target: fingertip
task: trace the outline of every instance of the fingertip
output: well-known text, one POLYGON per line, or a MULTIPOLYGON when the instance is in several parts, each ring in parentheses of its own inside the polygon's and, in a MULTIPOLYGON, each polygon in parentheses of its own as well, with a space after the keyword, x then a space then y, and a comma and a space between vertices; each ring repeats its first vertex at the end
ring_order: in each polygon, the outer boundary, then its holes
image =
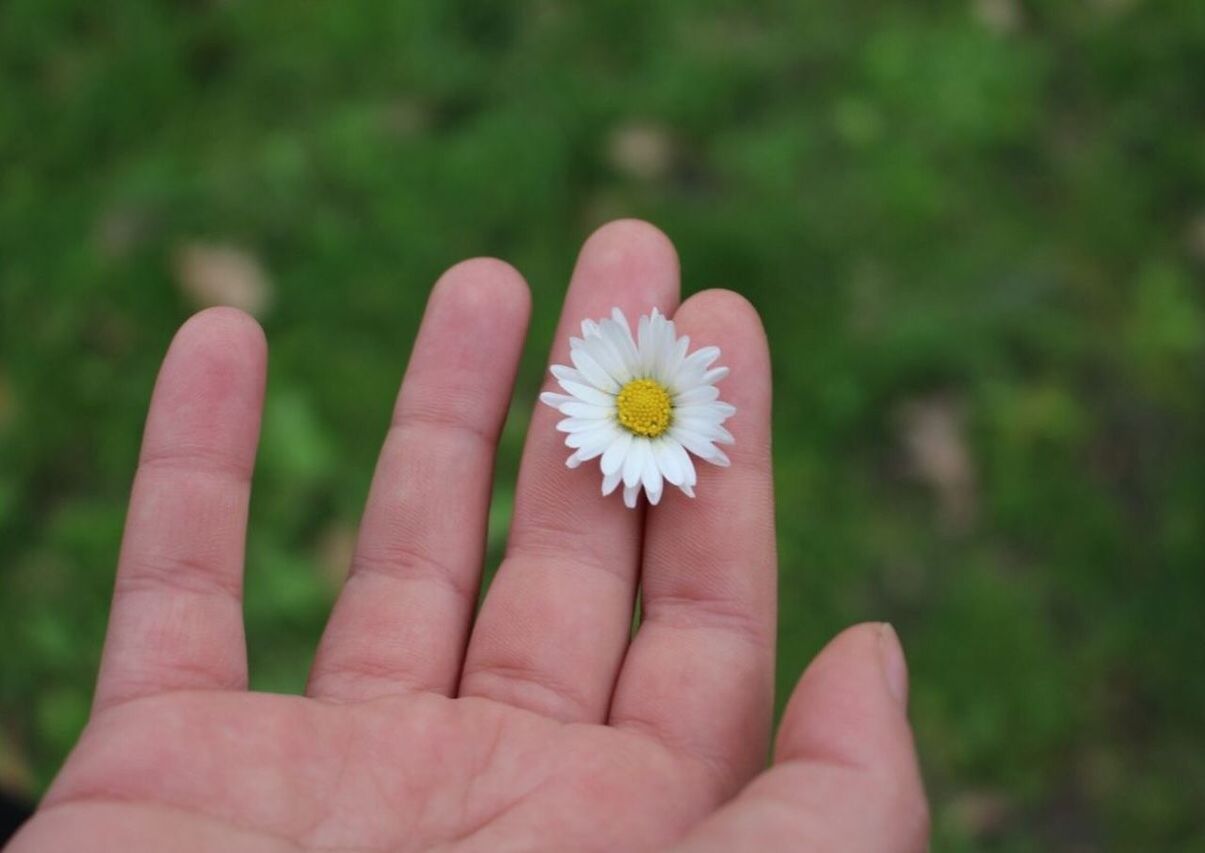
POLYGON ((656 308, 668 315, 677 307, 680 272, 679 258, 672 241, 659 229, 649 223, 634 219, 621 219, 606 224, 595 230, 585 242, 579 254, 574 275, 574 286, 580 292, 566 304, 567 329, 572 330, 584 318, 605 316, 618 304, 630 322, 635 322, 639 315, 656 308))
POLYGON ((476 384, 476 374, 484 370, 506 389, 506 397, 493 401, 498 404, 509 403, 509 393, 529 321, 531 301, 526 281, 512 265, 494 258, 480 257, 460 262, 447 270, 434 285, 422 319, 402 393, 414 395, 423 387, 443 386, 445 392, 476 384))
POLYGON ((265 335, 258 321, 241 309, 220 306, 200 310, 183 323, 174 336, 163 361, 155 387, 155 402, 150 413, 151 421, 167 413, 173 418, 187 410, 197 409, 194 419, 203 422, 235 406, 247 417, 256 417, 264 393, 268 349, 265 335))
POLYGON ((728 363, 733 356, 739 355, 742 361, 764 373, 769 378, 770 364, 768 343, 760 315, 754 305, 744 296, 732 290, 716 288, 699 292, 685 300, 673 318, 676 324, 680 321, 690 328, 695 347, 711 344, 719 346, 722 352, 721 363, 728 363))
POLYGON ((757 326, 761 326, 760 316, 753 304, 742 294, 727 288, 709 288, 694 294, 683 303, 683 309, 688 304, 694 304, 696 310, 721 317, 738 317, 751 318, 757 326))
POLYGON ((661 229, 646 221, 633 218, 624 218, 611 221, 595 229, 583 244, 581 255, 589 254, 604 257, 613 253, 622 254, 637 250, 663 258, 672 259, 676 267, 678 260, 677 252, 671 240, 661 229))
POLYGON ((433 289, 430 301, 433 306, 448 307, 461 314, 474 316, 485 315, 493 318, 499 323, 512 324, 519 320, 525 324, 531 308, 531 297, 527 283, 519 271, 509 263, 493 257, 478 257, 459 262, 447 270, 440 278, 433 289))
POLYGON ((262 360, 266 358, 267 346, 266 336, 258 321, 249 314, 237 308, 226 306, 218 306, 204 309, 194 314, 182 324, 174 336, 169 352, 184 349, 200 348, 225 357, 238 357, 242 360, 262 360))
POLYGON ((167 448, 183 444, 195 449, 224 448, 245 468, 253 464, 266 377, 267 343, 261 326, 251 315, 233 307, 212 307, 194 314, 177 331, 168 349, 155 384, 142 451, 142 460, 164 453, 167 448))

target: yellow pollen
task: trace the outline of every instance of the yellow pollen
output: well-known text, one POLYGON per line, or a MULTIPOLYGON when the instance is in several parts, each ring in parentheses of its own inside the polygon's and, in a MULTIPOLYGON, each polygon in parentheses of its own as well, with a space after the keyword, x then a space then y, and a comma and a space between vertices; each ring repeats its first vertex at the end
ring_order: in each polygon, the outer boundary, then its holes
POLYGON ((624 385, 617 396, 617 411, 620 424, 634 434, 654 439, 666 432, 670 425, 671 417, 671 402, 669 393, 661 384, 651 379, 635 379, 624 385))

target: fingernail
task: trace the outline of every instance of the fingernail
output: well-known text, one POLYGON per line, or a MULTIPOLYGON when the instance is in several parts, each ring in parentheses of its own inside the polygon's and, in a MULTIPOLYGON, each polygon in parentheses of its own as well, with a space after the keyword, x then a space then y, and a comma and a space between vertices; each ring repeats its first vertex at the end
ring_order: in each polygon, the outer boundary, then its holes
POLYGON ((890 623, 881 623, 879 630, 879 651, 881 664, 888 688, 901 707, 906 709, 908 696, 908 674, 906 660, 897 634, 890 623))

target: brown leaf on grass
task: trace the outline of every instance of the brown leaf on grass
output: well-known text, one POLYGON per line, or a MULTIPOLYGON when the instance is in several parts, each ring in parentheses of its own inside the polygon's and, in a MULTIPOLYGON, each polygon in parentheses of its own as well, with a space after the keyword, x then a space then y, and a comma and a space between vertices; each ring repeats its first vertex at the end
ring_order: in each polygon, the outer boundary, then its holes
POLYGON ((28 756, 11 732, 0 726, 0 790, 5 790, 33 799, 36 791, 36 782, 28 756))
POLYGON ((939 515, 944 526, 953 531, 963 531, 973 523, 976 512, 977 487, 974 466, 965 438, 965 415, 961 405, 945 395, 938 394, 908 401, 899 408, 898 419, 901 440, 912 476, 932 489, 937 500, 939 515))
POLYGON ((611 132, 607 146, 607 158, 612 167, 626 176, 645 181, 654 181, 665 177, 672 167, 675 159, 675 147, 669 132, 661 126, 647 123, 633 123, 618 127, 611 132))
POLYGON ((0 430, 6 427, 12 422, 15 412, 15 396, 3 365, 0 365, 0 430))
POLYGON ((1205 209, 1196 214, 1190 221, 1186 230, 1186 242, 1189 253, 1200 263, 1205 264, 1205 209))
POLYGON ((176 281, 183 295, 199 308, 222 305, 235 307, 261 318, 272 305, 273 285, 259 261, 247 251, 230 245, 199 242, 188 242, 179 247, 174 254, 173 263, 176 281))
POLYGON ((1001 792, 986 790, 969 790, 955 794, 942 811, 946 829, 959 836, 976 840, 981 840, 1000 832, 1013 814, 1013 805, 1007 796, 1001 792))
POLYGON ((129 255, 146 242, 153 229, 153 218, 150 212, 137 207, 117 206, 105 211, 95 225, 93 236, 93 243, 99 253, 108 259, 120 259, 129 255))
POLYGON ((430 111, 420 101, 409 99, 398 99, 386 105, 382 114, 385 131, 398 138, 407 138, 421 136, 429 130, 432 122, 430 111))
POLYGON ((1088 5, 1089 9, 1106 19, 1120 17, 1135 8, 1140 0, 1089 0, 1088 5))
POLYGON ((975 16, 986 29, 995 35, 1003 36, 1016 32, 1022 25, 1022 8, 1017 0, 974 0, 973 5, 975 16))

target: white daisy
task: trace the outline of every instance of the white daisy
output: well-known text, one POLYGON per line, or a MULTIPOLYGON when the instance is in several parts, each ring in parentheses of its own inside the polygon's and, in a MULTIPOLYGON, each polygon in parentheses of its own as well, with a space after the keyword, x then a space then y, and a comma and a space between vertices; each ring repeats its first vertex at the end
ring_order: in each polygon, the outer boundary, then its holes
POLYGON ((673 322, 653 308, 651 315, 641 315, 635 340, 624 314, 616 307, 609 319, 582 321, 582 338, 570 338, 572 366, 553 365, 550 370, 566 394, 544 392, 539 399, 566 416, 556 427, 566 434, 565 444, 574 450, 565 463, 571 468, 600 457, 603 495, 610 495, 622 481, 624 503, 634 509, 642 488, 651 504, 658 504, 666 481, 693 498, 696 473, 690 454, 717 465, 728 466, 730 460, 716 444, 733 444, 734 438, 721 424, 736 412, 733 406, 720 400, 716 383, 728 374, 728 367, 711 367, 720 355, 719 347, 706 346, 688 355, 689 336, 677 337, 673 322))

